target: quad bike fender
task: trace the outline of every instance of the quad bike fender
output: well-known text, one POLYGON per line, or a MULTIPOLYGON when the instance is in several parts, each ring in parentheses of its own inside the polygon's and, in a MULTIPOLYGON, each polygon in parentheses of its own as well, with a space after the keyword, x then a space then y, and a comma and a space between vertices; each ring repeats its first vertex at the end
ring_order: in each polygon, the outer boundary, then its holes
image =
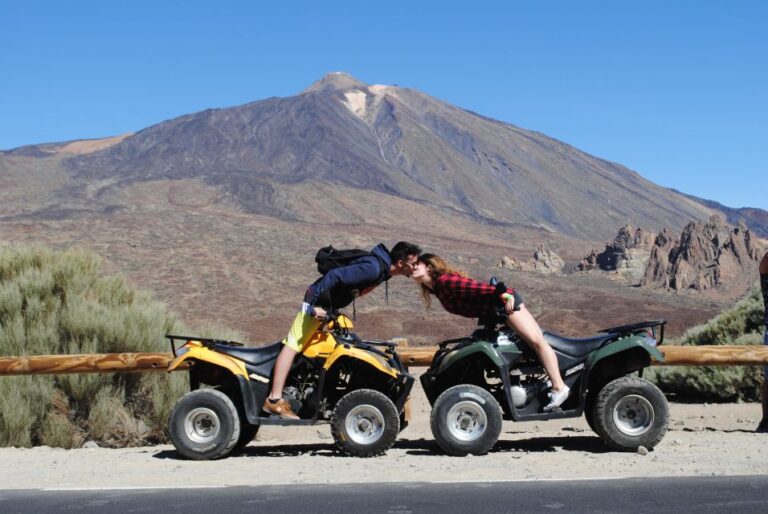
POLYGON ((628 351, 637 351, 634 349, 640 349, 648 354, 650 364, 650 358, 659 362, 665 362, 665 358, 662 352, 655 346, 649 343, 648 338, 641 334, 636 334, 610 344, 593 353, 588 359, 589 367, 592 368, 598 364, 603 359, 628 351))
POLYGON ((386 374, 394 378, 398 378, 398 371, 390 365, 386 358, 382 356, 356 348, 348 348, 343 345, 338 345, 324 363, 323 367, 326 371, 330 369, 339 358, 343 357, 347 357, 365 362, 381 372, 386 374))
POLYGON ((431 372, 435 374, 439 374, 456 364, 471 356, 477 357, 480 356, 488 358, 495 366, 502 368, 506 364, 504 359, 493 345, 480 343, 482 344, 472 344, 453 351, 446 354, 431 372))
POLYGON ((243 362, 223 354, 212 351, 202 346, 194 345, 186 345, 182 347, 185 351, 177 356, 170 364, 167 371, 170 372, 178 368, 182 363, 196 361, 201 361, 224 368, 231 372, 234 376, 239 377, 248 378, 248 373, 243 362))

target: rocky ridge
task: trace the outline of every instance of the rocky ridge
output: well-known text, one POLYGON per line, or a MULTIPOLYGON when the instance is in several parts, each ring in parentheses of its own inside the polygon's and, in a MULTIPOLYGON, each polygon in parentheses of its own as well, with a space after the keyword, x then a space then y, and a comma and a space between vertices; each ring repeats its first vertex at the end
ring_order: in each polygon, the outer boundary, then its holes
POLYGON ((589 255, 585 256, 577 266, 578 271, 589 271, 596 270, 617 272, 630 282, 637 283, 644 275, 656 234, 640 227, 635 229, 630 225, 624 225, 612 242, 607 242, 603 251, 592 250, 589 255))
POLYGON ((650 256, 641 285, 677 291, 690 289, 701 291, 726 286, 732 288, 755 279, 758 259, 760 255, 759 244, 743 222, 736 227, 729 226, 720 216, 714 216, 704 223, 691 222, 687 225, 678 239, 666 229, 657 235, 650 256))
POLYGON ((614 240, 607 243, 603 251, 593 250, 578 263, 577 270, 587 272, 598 271, 615 273, 619 280, 633 285, 673 291, 693 290, 700 291, 719 289, 726 293, 741 294, 753 279, 760 250, 760 244, 743 222, 736 226, 729 225, 722 217, 715 215, 705 222, 690 222, 679 236, 666 227, 658 233, 626 225, 620 229, 614 240))

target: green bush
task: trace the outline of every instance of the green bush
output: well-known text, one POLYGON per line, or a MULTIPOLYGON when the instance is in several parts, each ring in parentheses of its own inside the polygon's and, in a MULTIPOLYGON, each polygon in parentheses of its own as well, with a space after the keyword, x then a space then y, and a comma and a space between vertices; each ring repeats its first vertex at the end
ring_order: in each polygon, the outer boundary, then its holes
MULTIPOLYGON (((747 401, 759 400, 760 385, 762 381, 762 366, 671 366, 652 368, 646 372, 645 377, 657 384, 665 393, 673 395, 678 399, 717 402, 742 400, 747 401)), ((677 345, 758 345, 762 343, 763 320, 764 308, 759 288, 754 287, 749 295, 708 322, 692 328, 685 332, 681 338, 667 343, 677 345)))
MULTIPOLYGON (((101 261, 97 255, 79 250, 57 252, 41 247, 0 245, 0 355, 11 356, 58 354, 167 351, 168 347, 164 333, 185 331, 176 316, 146 293, 132 289, 121 276, 103 276, 100 272, 101 261)), ((75 448, 88 439, 107 446, 138 445, 166 440, 165 428, 170 410, 175 402, 189 387, 186 373, 153 373, 131 374, 86 374, 0 377, 0 446, 22 446, 45 445, 75 448)))

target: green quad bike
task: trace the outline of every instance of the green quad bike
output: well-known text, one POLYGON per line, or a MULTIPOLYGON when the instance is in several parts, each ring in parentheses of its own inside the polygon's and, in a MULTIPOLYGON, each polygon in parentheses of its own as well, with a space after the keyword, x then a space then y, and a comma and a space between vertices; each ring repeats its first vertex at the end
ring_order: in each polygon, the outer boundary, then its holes
POLYGON ((549 381, 535 354, 519 336, 505 325, 503 312, 489 319, 480 320, 480 327, 471 336, 442 342, 421 382, 432 408, 431 428, 438 445, 449 455, 483 454, 494 446, 501 432, 502 420, 535 421, 585 416, 589 425, 611 449, 622 451, 635 451, 641 446, 650 449, 660 442, 666 432, 669 420, 669 408, 665 396, 655 385, 641 378, 643 369, 650 365, 652 358, 663 363, 664 357, 657 347, 663 340, 665 320, 648 321, 604 329, 597 335, 582 339, 567 339, 545 331, 544 336, 555 352, 564 381, 571 389, 570 396, 561 407, 549 412, 542 411, 548 400, 549 381))

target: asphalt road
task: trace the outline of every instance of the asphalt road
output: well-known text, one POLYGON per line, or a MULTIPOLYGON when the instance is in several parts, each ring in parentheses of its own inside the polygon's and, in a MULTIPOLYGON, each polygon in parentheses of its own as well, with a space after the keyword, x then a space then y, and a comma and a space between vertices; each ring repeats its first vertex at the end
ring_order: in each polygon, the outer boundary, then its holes
POLYGON ((428 513, 443 514, 507 512, 672 513, 768 513, 768 476, 744 476, 740 477, 693 477, 568 481, 541 481, 461 483, 370 484, 271 486, 182 489, 36 490, 0 492, 0 512, 5 514, 69 512, 86 513, 122 512, 151 513, 196 512, 237 514, 258 512, 304 514, 315 514, 324 512, 405 514, 428 513))

